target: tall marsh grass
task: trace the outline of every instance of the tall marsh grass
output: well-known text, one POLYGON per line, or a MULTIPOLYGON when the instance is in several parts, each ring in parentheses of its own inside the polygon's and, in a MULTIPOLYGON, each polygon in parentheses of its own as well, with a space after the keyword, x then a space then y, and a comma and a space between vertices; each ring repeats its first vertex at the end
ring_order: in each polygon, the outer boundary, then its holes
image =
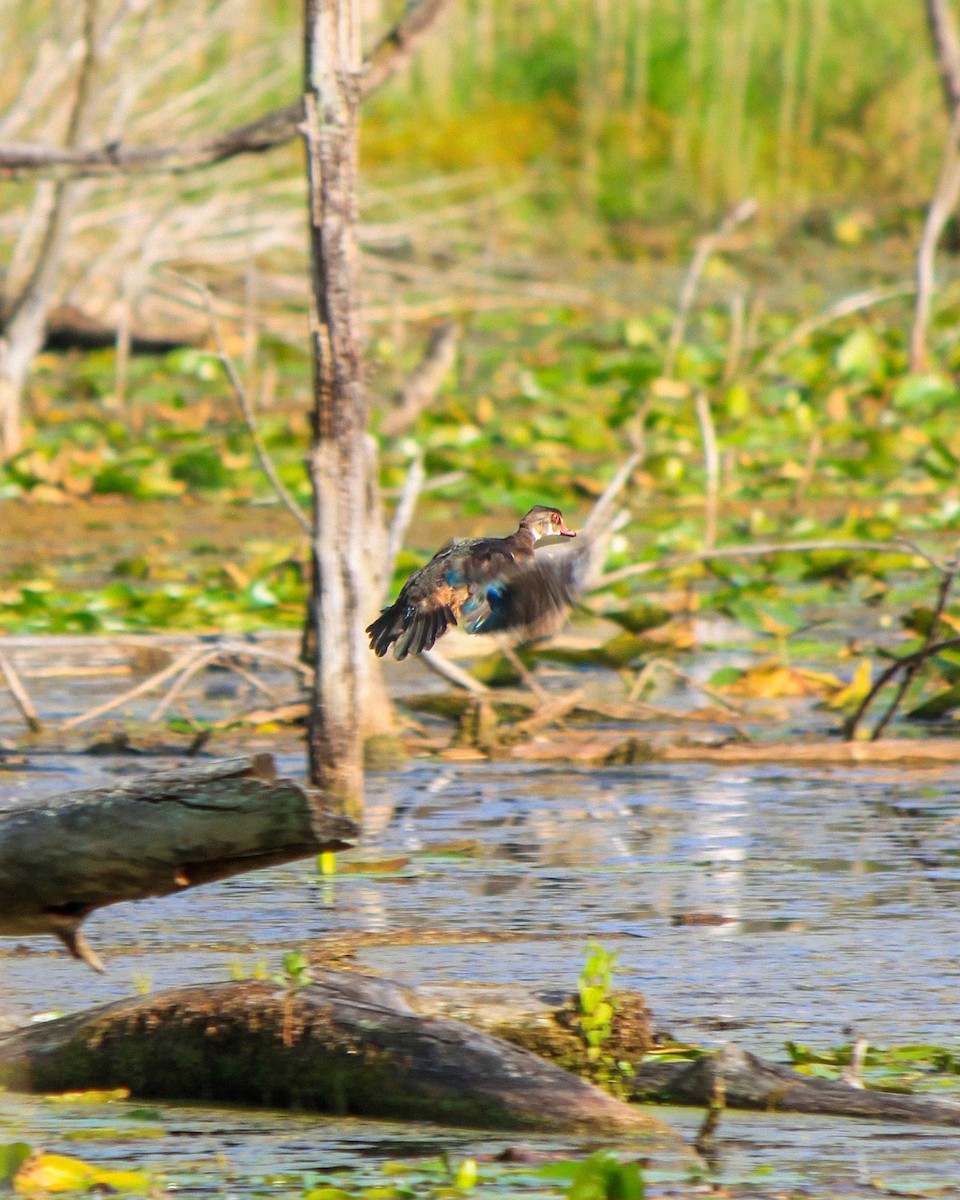
POLYGON ((464 169, 481 161, 537 167, 579 207, 587 200, 597 221, 613 227, 684 214, 700 219, 750 193, 790 213, 821 203, 916 203, 929 193, 945 123, 921 0, 887 4, 872 0, 461 0, 416 68, 374 104, 366 126, 367 163, 464 169))

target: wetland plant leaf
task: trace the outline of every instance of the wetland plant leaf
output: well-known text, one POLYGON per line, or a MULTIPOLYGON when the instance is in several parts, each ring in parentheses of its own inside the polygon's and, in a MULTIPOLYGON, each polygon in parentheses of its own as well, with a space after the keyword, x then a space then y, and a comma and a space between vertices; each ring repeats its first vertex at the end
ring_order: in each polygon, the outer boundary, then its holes
POLYGON ((644 1185, 639 1168, 635 1162, 622 1163, 610 1152, 597 1152, 580 1164, 573 1177, 567 1192, 568 1200, 644 1200, 644 1185))
POLYGON ((960 685, 956 685, 937 693, 908 712, 907 717, 912 720, 934 720, 960 707, 960 685))
POLYGON ((0 1185, 10 1184, 23 1164, 30 1156, 32 1152, 30 1146, 23 1142, 0 1144, 0 1185))
POLYGON ((913 415, 927 415, 942 403, 954 402, 958 399, 956 386, 947 378, 936 373, 905 375, 894 388, 891 397, 893 405, 897 408, 913 415))
POLYGON ((857 378, 866 378, 876 373, 881 367, 881 349, 877 337, 867 329, 862 328, 854 331, 844 340, 837 353, 836 360, 837 369, 845 376, 857 378))
POLYGON ((641 604, 618 612, 609 612, 604 614, 606 618, 615 622, 628 632, 634 634, 641 634, 650 629, 665 625, 673 615, 666 609, 654 604, 641 604))
POLYGON ((857 666, 849 684, 827 699, 826 703, 830 708, 840 710, 854 707, 860 703, 868 693, 872 683, 872 662, 868 659, 864 659, 857 666))
POLYGON ((224 464, 222 455, 211 449, 194 449, 184 452, 174 458, 170 467, 171 477, 197 489, 217 489, 226 486, 230 478, 230 472, 224 464))
POLYGON ((138 475, 127 467, 119 464, 110 464, 97 473, 94 477, 92 487, 93 494, 104 495, 110 494, 134 497, 138 495, 139 489, 138 475))

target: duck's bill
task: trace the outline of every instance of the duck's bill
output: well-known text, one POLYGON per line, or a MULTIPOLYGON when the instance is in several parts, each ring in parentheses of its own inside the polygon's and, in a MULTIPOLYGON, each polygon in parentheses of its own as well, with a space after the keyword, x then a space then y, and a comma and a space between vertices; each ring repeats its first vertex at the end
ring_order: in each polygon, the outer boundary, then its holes
POLYGON ((561 527, 558 531, 559 535, 565 537, 577 537, 576 531, 572 530, 561 521, 561 527))

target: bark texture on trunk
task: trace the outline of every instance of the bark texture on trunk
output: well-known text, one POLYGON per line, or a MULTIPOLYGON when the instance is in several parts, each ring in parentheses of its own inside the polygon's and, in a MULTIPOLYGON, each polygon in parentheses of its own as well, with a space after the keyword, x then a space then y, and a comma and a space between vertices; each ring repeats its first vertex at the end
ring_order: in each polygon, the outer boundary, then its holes
MULTIPOLYGON (((18 453, 22 446, 22 401, 28 373, 44 341, 48 313, 55 300, 63 255, 84 186, 77 180, 60 180, 54 186, 43 234, 30 275, 6 318, 0 339, 0 457, 8 458, 18 453)), ((95 77, 98 59, 98 0, 87 0, 83 20, 84 51, 65 140, 67 150, 80 146, 86 138, 91 119, 95 77)))
POLYGON ((362 366, 362 336, 359 312, 359 254, 356 233, 357 110, 362 70, 357 0, 305 0, 305 85, 303 129, 308 162, 311 277, 311 336, 314 378, 313 440, 308 460, 314 495, 311 611, 315 674, 308 738, 310 778, 343 811, 360 812, 363 800, 362 735, 365 593, 368 467, 365 443, 368 409, 362 366))

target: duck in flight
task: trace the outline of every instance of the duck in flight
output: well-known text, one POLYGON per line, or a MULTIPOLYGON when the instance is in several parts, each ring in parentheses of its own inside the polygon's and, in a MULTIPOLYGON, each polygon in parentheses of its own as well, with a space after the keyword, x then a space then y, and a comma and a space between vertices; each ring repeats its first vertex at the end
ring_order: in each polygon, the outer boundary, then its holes
POLYGON ((576 537, 556 508, 538 505, 526 512, 515 533, 503 538, 480 537, 454 541, 408 578, 394 603, 383 609, 379 617, 367 628, 371 649, 381 658, 392 648, 397 661, 430 649, 449 627, 461 624, 467 633, 476 634, 512 630, 527 638, 536 636, 572 603, 576 582, 576 555, 534 556, 534 547, 541 538, 553 536, 576 537))

